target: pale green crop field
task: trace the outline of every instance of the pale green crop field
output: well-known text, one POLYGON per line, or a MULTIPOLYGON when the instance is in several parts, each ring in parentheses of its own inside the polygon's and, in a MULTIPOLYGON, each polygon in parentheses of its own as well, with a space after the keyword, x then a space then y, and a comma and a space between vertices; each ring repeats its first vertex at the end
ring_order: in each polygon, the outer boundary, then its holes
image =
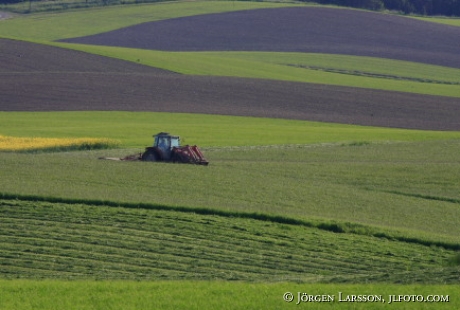
POLYGON ((53 45, 74 49, 109 57, 117 58, 184 74, 196 75, 226 76, 268 79, 355 87, 455 97, 460 97, 459 87, 460 83, 460 69, 456 69, 401 61, 387 60, 377 58, 335 55, 300 53, 252 52, 166 52, 113 47, 60 43, 53 43, 53 45))
POLYGON ((411 17, 417 19, 429 22, 432 22, 444 24, 452 26, 460 26, 460 18, 456 17, 458 18, 452 17, 454 18, 438 17, 411 17))

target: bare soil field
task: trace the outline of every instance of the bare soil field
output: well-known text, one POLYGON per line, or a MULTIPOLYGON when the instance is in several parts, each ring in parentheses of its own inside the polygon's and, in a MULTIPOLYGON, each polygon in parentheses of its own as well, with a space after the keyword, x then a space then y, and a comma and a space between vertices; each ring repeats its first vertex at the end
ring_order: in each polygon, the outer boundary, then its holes
POLYGON ((253 79, 197 76, 187 76, 123 61, 59 48, 12 40, 0 39, 0 111, 108 111, 112 110, 133 111, 182 112, 280 118, 417 129, 450 130, 460 130, 460 106, 458 98, 441 97, 323 85, 253 79))
POLYGON ((180 18, 146 23, 92 36, 66 39, 65 42, 115 46, 171 51, 265 51, 325 53, 380 57, 460 68, 460 27, 431 23, 399 16, 355 10, 313 7, 297 8, 263 9, 204 15, 180 18))

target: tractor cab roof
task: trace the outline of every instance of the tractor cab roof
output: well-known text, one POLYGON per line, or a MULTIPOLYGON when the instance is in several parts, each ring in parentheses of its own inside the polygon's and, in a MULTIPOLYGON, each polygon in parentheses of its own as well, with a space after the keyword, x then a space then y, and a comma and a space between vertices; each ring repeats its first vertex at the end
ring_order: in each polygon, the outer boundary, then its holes
POLYGON ((160 136, 168 136, 172 138, 179 138, 179 136, 168 134, 170 133, 164 132, 160 132, 160 133, 153 135, 153 137, 160 136))

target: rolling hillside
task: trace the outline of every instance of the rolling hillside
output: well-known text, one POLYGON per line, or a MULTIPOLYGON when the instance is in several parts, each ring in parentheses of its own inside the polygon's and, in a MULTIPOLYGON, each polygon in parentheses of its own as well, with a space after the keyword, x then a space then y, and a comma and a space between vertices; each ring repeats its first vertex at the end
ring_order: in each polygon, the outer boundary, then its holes
MULTIPOLYGON (((244 299, 258 301, 243 309, 286 308, 282 297, 285 283, 344 285, 345 290, 357 290, 352 284, 365 284, 370 292, 378 282, 380 292, 442 294, 400 284, 438 284, 457 300, 447 306, 458 305, 460 230, 459 160, 460 102, 460 27, 436 24, 388 14, 296 4, 229 1, 190 1, 99 8, 21 16, 0 21, 0 136, 87 137, 120 139, 122 147, 110 150, 51 152, 0 152, 0 278, 11 280, 12 285, 0 286, 0 307, 18 308, 17 299, 33 308, 52 309, 51 302, 34 303, 41 298, 63 300, 68 308, 81 306, 71 301, 73 295, 54 289, 48 280, 76 280, 77 293, 96 283, 120 280, 120 287, 80 294, 82 298, 113 301, 133 280, 167 287, 173 282, 177 297, 191 286, 200 288, 204 281, 232 286, 217 293, 216 300, 230 304, 223 296, 240 285, 281 285, 249 293, 244 299), (141 151, 159 130, 181 135, 186 143, 201 145, 211 165, 203 166, 97 160, 99 156, 123 156, 141 151), (30 294, 19 279, 37 280, 42 293, 30 294)), ((165 309, 172 296, 155 291, 155 301, 165 309)), ((189 308, 211 309, 204 298, 189 308)), ((331 308, 360 308, 356 304, 334 303, 331 308)), ((140 297, 128 304, 148 303, 140 297)), ((411 303, 405 308, 418 309, 421 304, 411 303)))
POLYGON ((449 97, 336 86, 262 79, 185 75, 125 61, 54 47, 19 41, 0 39, 2 53, 0 57, 0 72, 4 78, 0 86, 2 97, 1 110, 6 111, 61 111, 106 110, 201 113, 279 118, 417 129, 458 130, 460 126, 457 116, 460 112, 459 99, 449 97))

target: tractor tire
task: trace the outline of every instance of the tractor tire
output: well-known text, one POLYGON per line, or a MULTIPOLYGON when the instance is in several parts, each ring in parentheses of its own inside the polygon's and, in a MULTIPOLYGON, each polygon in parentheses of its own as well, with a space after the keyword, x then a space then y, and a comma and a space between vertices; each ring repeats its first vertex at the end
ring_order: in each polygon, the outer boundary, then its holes
POLYGON ((160 159, 156 153, 153 149, 148 149, 142 154, 141 159, 143 161, 149 161, 153 162, 161 160, 160 159))

